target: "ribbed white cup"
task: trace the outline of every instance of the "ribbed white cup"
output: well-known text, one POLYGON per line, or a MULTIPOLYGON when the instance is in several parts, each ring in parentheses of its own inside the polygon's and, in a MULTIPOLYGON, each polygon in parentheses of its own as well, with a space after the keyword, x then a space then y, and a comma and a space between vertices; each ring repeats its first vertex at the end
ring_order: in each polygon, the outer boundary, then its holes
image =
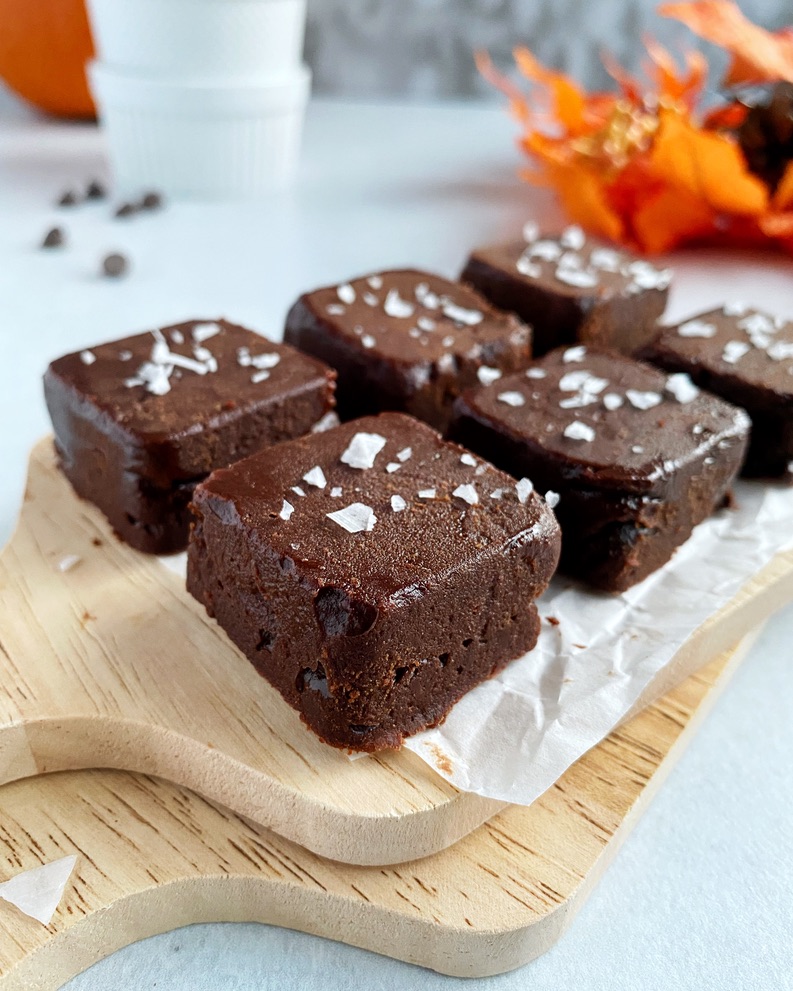
POLYGON ((301 63, 307 0, 88 0, 99 63, 118 72, 183 79, 193 76, 205 80, 218 75, 225 79, 285 75, 294 71, 301 63))
POLYGON ((107 139, 110 161, 119 189, 134 192, 152 188, 171 197, 256 197, 283 187, 292 178, 297 160, 304 113, 310 89, 311 73, 303 65, 284 78, 248 84, 175 83, 123 74, 96 62, 89 67, 89 78, 107 139))

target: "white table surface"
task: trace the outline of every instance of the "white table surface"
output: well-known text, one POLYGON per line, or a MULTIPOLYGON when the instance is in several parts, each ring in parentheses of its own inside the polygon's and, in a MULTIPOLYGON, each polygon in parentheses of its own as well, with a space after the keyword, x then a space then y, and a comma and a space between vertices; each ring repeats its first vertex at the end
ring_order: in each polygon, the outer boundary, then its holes
MULTIPOLYGON (((0 93, 0 442, 4 475, 0 491, 0 541, 9 537, 23 485, 27 451, 48 428, 39 379, 48 361, 63 352, 180 319, 226 315, 277 337, 288 305, 302 290, 387 266, 416 265, 455 275, 473 244, 516 234, 529 216, 552 217, 548 199, 517 181, 512 124, 491 107, 313 104, 309 114, 301 173, 293 191, 262 203, 173 204, 158 214, 122 221, 111 220, 107 203, 57 211, 52 203, 64 188, 105 174, 101 137, 92 126, 43 122, 0 93), (130 277, 114 282, 96 277, 102 254, 119 248, 133 259, 130 277), (36 244, 54 222, 66 227, 69 248, 45 253, 36 244)), ((137 988, 165 991, 250 991, 254 989, 439 989, 637 991, 793 988, 793 739, 792 608, 772 621, 683 759, 564 939, 546 956, 518 972, 485 981, 457 981, 318 938, 257 925, 201 925, 158 937, 121 951, 68 984, 69 991, 137 988)), ((733 297, 793 316, 793 261, 767 255, 700 253, 679 255, 670 313, 675 317, 733 297)))

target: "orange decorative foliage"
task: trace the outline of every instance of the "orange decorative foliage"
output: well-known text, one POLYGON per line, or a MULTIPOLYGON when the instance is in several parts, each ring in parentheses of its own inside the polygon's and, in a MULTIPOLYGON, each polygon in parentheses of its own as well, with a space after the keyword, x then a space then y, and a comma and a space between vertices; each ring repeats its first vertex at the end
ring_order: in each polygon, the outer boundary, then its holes
POLYGON ((733 55, 733 60, 725 81, 729 85, 785 80, 793 82, 793 33, 789 28, 773 34, 750 22, 732 0, 700 0, 696 2, 662 4, 658 9, 659 14, 681 21, 699 36, 720 46, 733 55))
MULTIPOLYGON (((708 68, 702 53, 688 52, 682 70, 672 55, 653 39, 647 39, 646 83, 628 73, 608 54, 602 60, 618 87, 614 92, 588 93, 565 74, 543 66, 531 52, 521 47, 514 51, 516 66, 531 85, 527 93, 495 70, 487 56, 479 55, 476 61, 483 75, 509 97, 512 112, 523 126, 518 144, 535 166, 523 174, 528 181, 553 188, 570 219, 598 235, 650 253, 664 252, 684 243, 758 245, 771 243, 793 252, 793 164, 789 165, 773 194, 764 181, 752 173, 736 137, 749 109, 737 100, 703 115, 699 110, 708 68)), ((662 14, 681 20, 702 36, 721 44, 735 55, 730 77, 793 81, 793 30, 773 35, 749 23, 731 0, 696 0, 690 3, 668 3, 659 8, 662 14)))

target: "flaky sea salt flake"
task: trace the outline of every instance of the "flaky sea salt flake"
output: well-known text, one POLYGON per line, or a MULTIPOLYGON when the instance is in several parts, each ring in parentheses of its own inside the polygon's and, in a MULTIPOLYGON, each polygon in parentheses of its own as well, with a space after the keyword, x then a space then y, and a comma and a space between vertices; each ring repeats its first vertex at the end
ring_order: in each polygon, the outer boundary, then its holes
POLYGON ((394 512, 400 512, 406 509, 407 504, 403 497, 397 494, 391 495, 391 507, 394 512))
POLYGON ((574 420, 565 427, 563 433, 566 438, 586 442, 592 442, 595 438, 595 432, 592 427, 578 420, 574 420))
POLYGON ((658 393, 651 391, 645 391, 629 389, 626 392, 626 396, 630 404, 635 408, 644 411, 651 409, 658 405, 663 401, 663 397, 658 393))
POLYGON ((499 369, 486 366, 480 366, 477 371, 477 377, 480 383, 486 386, 491 384, 500 378, 501 378, 502 373, 499 369))
MULTIPOLYGON (((517 482, 515 486, 516 492, 518 499, 521 504, 526 504, 529 497, 534 490, 534 486, 531 480, 525 477, 517 482)), ((495 490, 499 492, 503 490, 495 490)), ((491 495, 491 499, 495 496, 491 495)))
POLYGON ((23 872, 0 884, 0 898, 14 905, 22 912, 46 926, 50 924, 64 893, 77 861, 77 855, 70 855, 23 872))
POLYGON ((388 316, 399 319, 406 319, 412 316, 414 312, 414 306, 409 302, 401 298, 397 289, 393 289, 388 292, 384 305, 385 312, 388 316))
POLYGON ((367 532, 372 530, 378 520, 371 507, 361 503, 354 503, 337 511, 325 515, 350 533, 367 532))
POLYGON ((88 350, 84 350, 80 352, 80 359, 82 363, 88 366, 93 364, 97 360, 95 355, 92 351, 88 350))
POLYGON ((467 452, 464 452, 460 458, 460 462, 465 465, 472 467, 476 467, 478 462, 474 456, 467 452))
POLYGON ((350 305, 354 303, 357 297, 356 291, 352 285, 348 283, 337 286, 337 296, 342 303, 350 305))
POLYGON ((686 404, 696 399, 700 392, 699 388, 695 385, 687 373, 675 373, 668 375, 666 383, 666 389, 676 400, 682 404, 686 404))
POLYGON ((290 519, 294 511, 294 506, 284 499, 279 515, 282 520, 287 521, 290 519))
POLYGON ((514 391, 508 391, 498 395, 498 401, 515 408, 525 406, 525 398, 521 393, 514 391))
POLYGON ((452 493, 453 496, 461 499, 469 505, 476 505, 479 501, 479 497, 474 485, 470 484, 460 484, 452 493))
POLYGON ((359 432, 353 436, 347 448, 340 457, 341 462, 357 469, 367 469, 373 467, 376 458, 386 443, 386 438, 374 433, 359 432))
POLYGON ((302 480, 308 484, 321 489, 326 488, 327 482, 325 475, 321 467, 318 465, 312 468, 304 475, 302 480))
POLYGON ((577 345, 566 349, 562 356, 562 360, 566 363, 579 362, 583 361, 586 355, 586 346, 582 345, 577 345))
POLYGON ((693 319, 681 324, 678 328, 678 335, 685 338, 711 338, 716 335, 717 330, 715 325, 699 319, 693 319))

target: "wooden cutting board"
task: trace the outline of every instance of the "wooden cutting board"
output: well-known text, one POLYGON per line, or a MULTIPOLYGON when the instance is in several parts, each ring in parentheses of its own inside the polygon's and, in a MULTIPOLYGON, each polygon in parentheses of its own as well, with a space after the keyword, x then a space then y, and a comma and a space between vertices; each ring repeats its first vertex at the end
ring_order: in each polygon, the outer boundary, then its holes
MULTIPOLYGON (((51 440, 44 440, 33 450, 20 522, 0 561, 0 784, 45 772, 101 767, 136 771, 165 778, 220 803, 323 856, 354 864, 393 864, 432 854, 451 845, 504 808, 505 804, 457 791, 410 751, 352 760, 317 740, 184 589, 183 581, 158 561, 135 552, 114 537, 101 513, 76 497, 55 465, 51 440)), ((793 595, 793 556, 778 557, 717 619, 700 629, 640 701, 641 707, 728 648, 793 595)))
POLYGON ((487 976, 518 967, 547 950, 560 938, 746 652, 747 643, 718 659, 613 734, 576 764, 531 808, 510 807, 452 847, 431 857, 388 868, 351 866, 330 862, 184 789, 152 778, 115 771, 68 772, 6 784, 0 791, 0 880, 72 853, 79 859, 53 922, 47 928, 0 900, 0 991, 52 991, 97 960, 137 939, 198 921, 261 921, 317 934, 458 976, 487 976))

